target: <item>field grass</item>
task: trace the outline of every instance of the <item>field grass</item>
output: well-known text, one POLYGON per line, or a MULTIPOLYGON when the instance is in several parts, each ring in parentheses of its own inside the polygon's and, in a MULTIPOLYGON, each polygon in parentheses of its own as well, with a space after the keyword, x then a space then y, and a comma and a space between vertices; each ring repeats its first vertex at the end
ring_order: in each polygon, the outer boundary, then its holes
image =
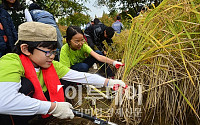
POLYGON ((123 96, 123 102, 119 106, 114 105, 115 101, 114 99, 110 107, 127 109, 132 108, 134 112, 137 109, 141 109, 141 116, 137 117, 132 112, 124 112, 125 116, 122 117, 118 116, 128 124, 139 124, 137 123, 146 124, 152 123, 167 124, 189 124, 192 119, 194 124, 200 124, 200 110, 199 112, 200 104, 200 87, 199 83, 200 63, 200 20, 200 0, 164 0, 159 6, 144 13, 144 14, 132 19, 131 30, 127 29, 120 34, 116 36, 112 39, 116 42, 109 48, 109 57, 116 59, 122 59, 122 62, 125 63, 125 67, 119 69, 117 73, 116 77, 125 81, 130 86, 134 86, 138 91, 138 88, 142 88, 142 102, 139 106, 137 101, 141 102, 141 97, 138 95, 130 99, 128 96, 134 92, 130 91, 123 96))
MULTIPOLYGON (((200 86, 199 82, 200 74, 200 26, 200 0, 163 0, 163 2, 157 7, 153 9, 149 9, 143 14, 131 19, 130 29, 126 29, 120 34, 116 34, 113 38, 114 43, 110 47, 105 44, 108 50, 108 55, 110 58, 122 61, 126 65, 117 70, 113 69, 117 71, 115 79, 121 79, 127 83, 129 87, 123 95, 120 89, 118 93, 111 95, 114 98, 107 100, 97 100, 97 104, 93 105, 91 101, 83 100, 82 108, 90 108, 93 112, 92 114, 100 118, 115 122, 119 124, 140 124, 144 125, 149 124, 158 125, 169 125, 173 124, 178 125, 182 124, 195 125, 200 124, 200 86), (106 111, 99 112, 95 112, 95 110, 100 108, 106 109, 106 111), (109 115, 112 111, 113 115, 109 115)), ((94 97, 89 95, 85 95, 85 97, 94 97)), ((90 121, 86 124, 92 124, 90 121)), ((102 93, 106 93, 104 89, 102 93)))

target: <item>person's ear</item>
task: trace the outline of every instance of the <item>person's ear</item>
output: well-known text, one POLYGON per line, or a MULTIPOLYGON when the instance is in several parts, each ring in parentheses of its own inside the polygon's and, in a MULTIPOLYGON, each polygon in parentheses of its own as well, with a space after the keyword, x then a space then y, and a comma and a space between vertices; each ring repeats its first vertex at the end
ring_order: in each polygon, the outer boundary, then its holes
POLYGON ((71 45, 71 40, 68 40, 67 42, 70 47, 71 45))
POLYGON ((28 51, 28 45, 26 44, 22 44, 20 45, 21 51, 22 53, 28 56, 28 55, 32 54, 28 51))

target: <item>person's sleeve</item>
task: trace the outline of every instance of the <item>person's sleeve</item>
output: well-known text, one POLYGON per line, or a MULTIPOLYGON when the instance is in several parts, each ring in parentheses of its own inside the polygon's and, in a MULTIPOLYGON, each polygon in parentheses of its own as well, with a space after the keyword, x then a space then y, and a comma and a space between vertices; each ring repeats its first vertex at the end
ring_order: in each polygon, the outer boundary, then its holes
POLYGON ((124 26, 121 22, 121 29, 124 29, 124 26))
POLYGON ((103 30, 100 26, 99 28, 94 29, 93 33, 94 35, 93 34, 94 42, 95 43, 99 43, 101 40, 100 36, 102 35, 100 35, 103 30))
POLYGON ((59 79, 63 77, 70 69, 68 67, 57 61, 53 61, 53 64, 57 74, 59 78, 59 79))
POLYGON ((91 36, 92 25, 88 27, 87 27, 84 32, 85 35, 87 36, 91 36))
POLYGON ((108 44, 110 47, 113 42, 113 40, 111 39, 106 39, 107 44, 108 44))
POLYGON ((66 46, 65 44, 61 49, 60 56, 60 61, 61 63, 69 68, 70 68, 70 60, 67 53, 66 46))
POLYGON ((0 82, 0 114, 15 115, 21 115, 23 116, 39 114, 47 114, 49 109, 50 109, 51 103, 52 102, 45 101, 41 101, 30 97, 18 92, 21 86, 20 81, 19 83, 15 82, 0 82))
POLYGON ((13 45, 14 45, 18 38, 18 36, 17 31, 11 18, 9 14, 9 18, 10 22, 9 20, 11 26, 10 26, 13 36, 13 45))
POLYGON ((25 9, 25 18, 27 22, 32 22, 32 20, 33 22, 32 17, 28 9, 25 9))
POLYGON ((84 51, 88 53, 88 54, 92 53, 90 52, 93 51, 91 47, 86 44, 83 44, 84 51))
MULTIPOLYGON (((12 19, 9 13, 5 10, 0 10, 4 12, 1 13, 5 13, 6 19, 5 17, 6 20, 4 21, 7 21, 7 25, 8 24, 11 31, 10 31, 12 35, 13 39, 13 41, 10 41, 11 43, 7 45, 10 46, 11 49, 13 49, 14 45, 18 38, 17 35, 17 30, 16 30, 12 19)), ((9 32, 9 29, 8 30, 9 32)))
POLYGON ((9 53, 0 58, 0 105, 0 114, 20 115, 28 115, 41 114, 45 114, 47 113, 49 109, 51 104, 50 102, 42 101, 32 98, 21 93, 19 93, 19 89, 21 88, 21 82, 20 80, 23 75, 24 77, 24 69, 21 63, 21 61, 18 55, 17 54, 9 53))
POLYGON ((83 72, 79 72, 74 70, 70 70, 66 75, 61 78, 64 80, 74 82, 85 84, 87 84, 99 86, 103 86, 106 79, 106 78, 103 77, 96 74, 94 74, 83 72))
POLYGON ((113 22, 112 27, 114 30, 114 24, 113 22))

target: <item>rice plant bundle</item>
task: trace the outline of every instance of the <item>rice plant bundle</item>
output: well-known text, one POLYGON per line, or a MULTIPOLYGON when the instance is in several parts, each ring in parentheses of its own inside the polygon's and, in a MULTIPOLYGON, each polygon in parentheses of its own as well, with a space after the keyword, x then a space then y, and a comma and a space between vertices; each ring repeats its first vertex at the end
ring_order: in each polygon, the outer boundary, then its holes
POLYGON ((130 86, 134 86, 136 90, 129 89, 122 98, 123 100, 121 104, 116 106, 116 100, 113 100, 111 107, 126 109, 130 109, 133 111, 127 112, 123 111, 124 114, 123 119, 128 124, 136 124, 140 123, 145 124, 151 123, 166 124, 189 124, 192 118, 194 124, 200 124, 200 110, 199 112, 200 104, 200 0, 163 0, 163 2, 157 7, 151 10, 149 10, 142 15, 132 18, 132 26, 128 33, 124 34, 123 33, 115 37, 116 41, 120 38, 120 42, 114 44, 118 47, 116 51, 112 49, 113 53, 117 53, 120 47, 120 55, 113 58, 122 58, 122 62, 126 64, 124 67, 119 69, 117 73, 117 77, 122 79, 130 86), (138 99, 142 92, 142 103, 138 99), (129 98, 130 95, 134 95, 134 91, 136 93, 134 97, 129 98), (128 34, 127 38, 121 36, 128 34), (139 112, 135 109, 140 109, 139 112))

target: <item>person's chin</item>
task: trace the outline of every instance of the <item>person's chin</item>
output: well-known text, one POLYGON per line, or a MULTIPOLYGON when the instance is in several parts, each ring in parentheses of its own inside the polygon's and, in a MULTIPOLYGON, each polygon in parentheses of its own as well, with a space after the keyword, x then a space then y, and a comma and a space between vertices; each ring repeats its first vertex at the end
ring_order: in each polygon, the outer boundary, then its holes
POLYGON ((50 67, 52 63, 48 63, 42 66, 44 68, 49 68, 50 67))
POLYGON ((52 65, 45 65, 41 68, 45 68, 46 69, 50 67, 52 65))

